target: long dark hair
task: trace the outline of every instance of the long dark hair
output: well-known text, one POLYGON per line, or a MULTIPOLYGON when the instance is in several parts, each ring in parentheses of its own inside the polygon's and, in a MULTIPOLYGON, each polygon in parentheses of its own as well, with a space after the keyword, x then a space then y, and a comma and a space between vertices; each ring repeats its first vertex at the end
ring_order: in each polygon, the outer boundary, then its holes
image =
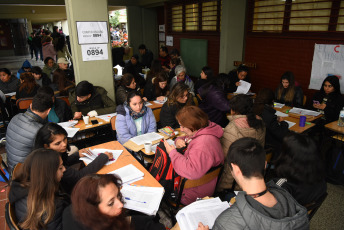
POLYGON ((240 94, 235 96, 229 101, 231 110, 235 112, 236 114, 241 115, 246 115, 249 126, 257 130, 259 129, 263 129, 264 125, 262 120, 258 119, 257 118, 255 114, 253 112, 253 100, 247 95, 240 94))
POLYGON ((334 88, 334 91, 330 94, 335 95, 339 95, 341 94, 339 80, 337 76, 332 75, 327 77, 326 77, 322 84, 320 91, 322 95, 326 95, 325 91, 324 90, 324 85, 327 80, 334 88))
POLYGON ((123 75, 120 82, 120 85, 124 87, 124 88, 128 88, 128 87, 131 83, 134 78, 134 76, 132 74, 128 73, 127 73, 123 75))
POLYGON ((285 91, 285 96, 284 100, 287 102, 293 102, 294 97, 295 93, 295 81, 294 74, 290 71, 286 71, 281 77, 279 86, 277 90, 277 99, 280 100, 284 91, 285 91), (286 88, 283 87, 282 80, 288 80, 289 84, 288 88, 284 89, 286 88))
POLYGON ((20 74, 20 79, 23 80, 23 84, 22 82, 19 89, 20 92, 26 89, 27 93, 31 93, 35 88, 37 85, 37 84, 32 73, 30 72, 25 72, 20 74))
MULTIPOLYGON (((67 133, 65 129, 64 129, 59 125, 55 123, 47 123, 38 130, 35 140, 34 148, 36 149, 41 148, 45 148, 45 145, 49 146, 54 140, 54 137, 57 135, 63 135, 67 137, 67 133)), ((69 145, 68 144, 67 149, 69 149, 69 145)))
POLYGON ((57 179, 56 174, 60 165, 60 157, 59 153, 53 150, 41 148, 33 151, 27 158, 20 169, 19 174, 14 180, 20 183, 23 187, 27 187, 29 191, 27 198, 27 210, 25 219, 20 223, 21 229, 33 229, 33 230, 45 228, 48 223, 54 218, 55 212, 55 194, 58 190, 59 182, 57 179))
POLYGON ((146 81, 147 82, 151 81, 154 76, 160 72, 163 71, 160 60, 156 59, 154 60, 153 60, 150 70, 147 74, 146 81))
POLYGON ((107 185, 113 183, 118 189, 118 193, 119 199, 123 202, 122 196, 120 192, 121 183, 120 179, 116 176, 112 174, 107 174, 103 175, 99 174, 84 176, 75 186, 72 193, 71 197, 72 203, 72 211, 77 220, 86 227, 93 230, 103 230, 107 229, 114 230, 130 229, 129 223, 127 222, 123 213, 119 216, 113 217, 106 215, 100 212, 98 206, 101 202, 99 192, 100 188, 103 188, 107 185))
POLYGON ((205 99, 207 94, 210 89, 211 91, 211 86, 212 86, 224 92, 224 89, 229 87, 230 83, 230 81, 227 74, 221 73, 215 77, 211 77, 209 81, 203 86, 202 85, 202 89, 200 93, 201 98, 203 98, 205 99))
POLYGON ((155 93, 156 98, 157 97, 162 96, 166 96, 166 95, 168 91, 168 85, 163 89, 160 88, 159 83, 162 82, 167 82, 168 80, 168 78, 165 72, 161 72, 157 74, 153 81, 155 93))
POLYGON ((318 150, 316 143, 309 137, 305 135, 297 134, 290 134, 284 138, 282 146, 282 151, 279 157, 275 163, 276 172, 279 177, 285 178, 289 181, 298 184, 314 184, 323 180, 324 178, 324 166, 320 156, 318 150))
POLYGON ((255 115, 261 116, 262 113, 264 109, 264 106, 267 105, 272 106, 274 101, 274 93, 271 89, 265 88, 259 91, 257 96, 255 99, 253 109, 255 115))
POLYGON ((65 70, 60 69, 56 69, 53 73, 53 83, 58 86, 58 90, 60 91, 60 95, 68 95, 68 91, 66 89, 67 86, 74 85, 75 87, 75 84, 67 79, 66 75, 64 71, 65 70))

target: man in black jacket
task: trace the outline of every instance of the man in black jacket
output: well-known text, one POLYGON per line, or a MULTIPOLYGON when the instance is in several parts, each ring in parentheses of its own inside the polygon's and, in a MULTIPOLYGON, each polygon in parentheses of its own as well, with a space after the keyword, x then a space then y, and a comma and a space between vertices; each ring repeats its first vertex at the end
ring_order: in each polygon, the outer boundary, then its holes
POLYGON ((141 44, 138 49, 139 49, 139 53, 141 54, 141 63, 143 67, 147 67, 150 68, 153 60, 153 53, 149 50, 148 50, 144 44, 141 44))

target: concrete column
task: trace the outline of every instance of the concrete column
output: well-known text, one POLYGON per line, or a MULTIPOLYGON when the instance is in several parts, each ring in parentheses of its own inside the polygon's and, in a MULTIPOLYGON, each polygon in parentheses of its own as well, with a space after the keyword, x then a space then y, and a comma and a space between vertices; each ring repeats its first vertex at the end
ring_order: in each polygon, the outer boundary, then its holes
POLYGON ((68 22, 67 20, 62 20, 64 21, 61 21, 63 33, 67 36, 69 35, 69 31, 68 22))
POLYGON ((67 15, 69 32, 72 51, 75 76, 76 83, 86 79, 88 81, 96 86, 101 86, 105 88, 108 92, 108 96, 112 99, 114 99, 114 83, 112 69, 112 60, 110 46, 110 36, 107 44, 108 54, 108 60, 91 61, 83 62, 82 57, 81 45, 78 44, 78 38, 77 34, 76 21, 106 21, 109 25, 108 18, 107 0, 65 0, 66 11, 67 15))
POLYGON ((31 20, 27 20, 28 35, 29 37, 32 32, 33 32, 31 20))
POLYGON ((245 40, 245 31, 246 1, 240 0, 227 0, 222 2, 222 14, 221 25, 220 48, 219 72, 227 73, 234 68, 233 61, 243 61, 244 48, 245 40))
POLYGON ((129 43, 130 47, 133 47, 133 54, 138 54, 138 47, 143 41, 143 35, 142 18, 142 14, 141 7, 135 6, 127 6, 127 23, 128 35, 129 43))

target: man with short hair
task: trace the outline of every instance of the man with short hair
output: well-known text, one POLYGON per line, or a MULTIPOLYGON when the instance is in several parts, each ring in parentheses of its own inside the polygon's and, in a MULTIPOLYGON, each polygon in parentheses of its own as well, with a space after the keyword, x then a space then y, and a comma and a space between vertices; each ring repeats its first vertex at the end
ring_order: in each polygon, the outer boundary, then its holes
POLYGON ((11 172, 15 164, 24 162, 28 154, 33 150, 35 137, 39 129, 46 123, 47 119, 46 119, 53 105, 52 97, 42 94, 36 94, 33 99, 32 103, 28 109, 25 113, 20 113, 13 117, 8 126, 6 134, 6 148, 8 164, 11 172))
POLYGON ((138 49, 139 49, 139 53, 141 54, 141 63, 143 67, 147 67, 150 68, 153 60, 153 53, 149 50, 148 50, 144 44, 141 44, 138 49))
POLYGON ((92 117, 105 114, 115 113, 116 109, 115 103, 107 96, 107 92, 104 88, 99 86, 95 86, 87 81, 81 81, 76 87, 69 95, 69 101, 71 105, 71 109, 73 114, 73 119, 81 119, 83 115, 92 117))
MULTIPOLYGON (((228 151, 227 160, 230 166, 232 174, 236 181, 243 190, 236 197, 236 202, 229 208, 220 214, 216 220, 212 230, 241 229, 309 229, 309 223, 306 209, 295 201, 293 197, 286 191, 271 181, 265 184, 264 177, 264 173, 266 164, 265 157, 265 153, 263 148, 256 139, 246 137, 238 140, 233 143, 228 151)), ((209 229, 200 222, 197 230, 209 229)))
POLYGON ((58 64, 59 69, 62 69, 65 73, 68 80, 73 81, 74 81, 74 73, 72 69, 68 68, 69 62, 65 59, 67 58, 61 57, 63 58, 58 58, 57 64, 58 64))

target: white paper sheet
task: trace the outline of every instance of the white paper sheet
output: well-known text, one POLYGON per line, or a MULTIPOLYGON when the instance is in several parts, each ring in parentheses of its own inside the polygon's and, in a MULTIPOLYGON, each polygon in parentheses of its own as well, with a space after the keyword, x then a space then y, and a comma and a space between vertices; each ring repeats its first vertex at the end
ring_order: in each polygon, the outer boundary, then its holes
POLYGON ((285 106, 285 104, 283 104, 275 102, 274 105, 275 108, 281 108, 285 106))
POLYGON ((107 122, 110 122, 111 118, 118 115, 116 114, 118 113, 110 113, 112 114, 107 114, 95 116, 98 118, 103 120, 107 122))
POLYGON ((145 106, 148 106, 153 105, 153 104, 149 102, 145 102, 145 106))
POLYGON ((72 127, 78 123, 78 121, 76 120, 71 120, 73 121, 69 121, 57 123, 59 125, 62 127, 72 127))
POLYGON ((288 117, 288 114, 280 112, 281 111, 276 111, 275 115, 279 117, 288 117))
POLYGON ((285 120, 284 121, 288 123, 288 127, 289 129, 296 124, 296 123, 285 120))
POLYGON ((5 96, 7 96, 11 97, 17 94, 15 93, 17 92, 13 92, 9 93, 6 93, 5 96))
POLYGON ((320 112, 316 112, 316 111, 309 110, 298 108, 294 108, 296 107, 292 108, 293 109, 289 110, 289 113, 293 113, 302 115, 317 116, 321 113, 320 112))
POLYGON ((106 152, 111 152, 113 155, 113 159, 108 161, 105 165, 109 165, 117 161, 117 160, 123 151, 124 150, 119 150, 101 149, 88 149, 90 150, 92 154, 83 153, 83 154, 87 160, 84 159, 84 157, 80 158, 80 159, 85 161, 88 164, 94 160, 100 154, 106 152))
POLYGON ((130 164, 123 167, 108 173, 109 174, 115 174, 121 178, 122 182, 122 183, 126 183, 131 182, 131 184, 133 180, 144 177, 144 173, 138 169, 132 164, 130 164))
POLYGON ((63 127, 66 131, 67 132, 67 136, 70 138, 73 138, 80 128, 73 128, 67 127, 63 127))
POLYGON ((151 133, 149 133, 137 136, 130 139, 132 141, 136 144, 138 145, 142 145, 146 142, 151 142, 164 138, 163 136, 157 133, 153 132, 151 133))
POLYGON ((241 83, 239 87, 238 85, 236 92, 234 93, 241 94, 247 94, 251 86, 251 83, 241 80, 239 82, 241 83))

